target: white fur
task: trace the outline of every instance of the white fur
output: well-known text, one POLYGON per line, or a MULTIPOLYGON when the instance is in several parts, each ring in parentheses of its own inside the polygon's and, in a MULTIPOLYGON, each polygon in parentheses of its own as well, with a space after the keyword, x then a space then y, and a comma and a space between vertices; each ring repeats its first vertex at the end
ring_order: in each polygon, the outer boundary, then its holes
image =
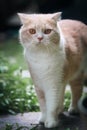
POLYGON ((45 98, 39 99, 40 105, 41 105, 40 108, 42 112, 41 122, 44 122, 45 126, 45 127, 49 128, 57 126, 58 122, 57 118, 58 114, 62 111, 63 107, 63 104, 64 88, 65 90, 64 85, 62 81, 63 73, 63 69, 66 57, 65 55, 64 40, 60 29, 58 25, 58 30, 56 27, 56 38, 54 42, 56 42, 59 36, 58 37, 57 36, 57 32, 60 37, 60 42, 58 43, 53 43, 53 41, 49 40, 54 32, 51 32, 53 33, 49 35, 45 35, 42 33, 40 28, 37 28, 37 34, 33 36, 33 38, 26 39, 26 35, 22 35, 20 29, 20 39, 22 44, 24 47, 24 54, 26 58, 28 63, 31 76, 35 85, 38 97, 39 97, 38 93, 37 89, 38 90, 43 93, 45 98), (38 36, 42 36, 44 37, 42 41, 42 43, 38 43, 38 39, 37 38, 38 36), (23 41, 23 37, 25 40, 23 41))
POLYGON ((65 58, 64 46, 63 39, 61 39, 61 43, 56 46, 55 51, 51 49, 51 54, 45 49, 42 48, 44 47, 37 48, 37 47, 30 49, 32 48, 25 49, 25 55, 28 62, 31 74, 32 77, 35 85, 37 87, 42 91, 44 92, 46 101, 45 107, 45 111, 42 110, 42 116, 41 121, 44 121, 46 127, 48 128, 57 126, 58 122, 57 119, 57 115, 62 111, 63 107, 63 96, 62 98, 64 91, 64 85, 62 83, 63 69, 65 58), (54 113, 56 114, 52 114, 53 113, 54 113), (56 113, 55 112, 56 110, 56 113))

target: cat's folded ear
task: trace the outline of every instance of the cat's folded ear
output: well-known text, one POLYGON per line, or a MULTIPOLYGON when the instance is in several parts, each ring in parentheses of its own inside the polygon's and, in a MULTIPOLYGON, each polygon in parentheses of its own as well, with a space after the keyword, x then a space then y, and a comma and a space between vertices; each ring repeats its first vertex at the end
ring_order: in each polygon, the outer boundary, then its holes
POLYGON ((62 12, 57 12, 59 13, 53 13, 52 18, 52 19, 56 21, 56 22, 61 20, 61 18, 62 12))
POLYGON ((26 24, 28 20, 28 14, 21 13, 17 13, 17 14, 19 17, 22 24, 26 24))

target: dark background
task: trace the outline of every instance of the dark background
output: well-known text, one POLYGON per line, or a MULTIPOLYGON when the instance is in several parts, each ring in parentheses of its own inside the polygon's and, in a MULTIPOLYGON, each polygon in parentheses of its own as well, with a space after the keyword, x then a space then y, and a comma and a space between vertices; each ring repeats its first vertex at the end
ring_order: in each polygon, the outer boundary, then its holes
POLYGON ((62 17, 63 19, 67 18, 70 19, 74 19, 82 21, 87 24, 87 0, 0 0, 0 30, 1 32, 4 31, 11 29, 15 29, 15 28, 19 27, 19 22, 13 20, 15 22, 8 22, 13 19, 12 18, 12 16, 16 15, 15 19, 17 19, 17 17, 16 13, 18 12, 35 13, 49 13, 61 11, 63 12, 62 17))

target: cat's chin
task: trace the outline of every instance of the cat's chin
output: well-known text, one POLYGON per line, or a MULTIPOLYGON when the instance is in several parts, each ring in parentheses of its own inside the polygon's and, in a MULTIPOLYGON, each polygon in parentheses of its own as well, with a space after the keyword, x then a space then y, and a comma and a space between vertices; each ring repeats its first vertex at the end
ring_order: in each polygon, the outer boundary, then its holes
POLYGON ((35 44, 39 45, 44 44, 40 41, 35 44))
POLYGON ((37 44, 36 42, 36 45, 41 46, 48 46, 50 44, 42 42, 38 42, 37 44))
POLYGON ((47 46, 42 42, 38 42, 34 44, 36 45, 34 46, 47 46))

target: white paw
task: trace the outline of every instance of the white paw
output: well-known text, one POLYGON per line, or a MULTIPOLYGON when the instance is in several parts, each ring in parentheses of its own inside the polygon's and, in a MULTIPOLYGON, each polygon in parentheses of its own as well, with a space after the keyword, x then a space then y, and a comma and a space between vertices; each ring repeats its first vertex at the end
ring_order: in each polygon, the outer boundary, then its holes
POLYGON ((58 119, 57 121, 55 120, 47 120, 45 123, 45 127, 48 128, 53 128, 58 126, 58 119))

